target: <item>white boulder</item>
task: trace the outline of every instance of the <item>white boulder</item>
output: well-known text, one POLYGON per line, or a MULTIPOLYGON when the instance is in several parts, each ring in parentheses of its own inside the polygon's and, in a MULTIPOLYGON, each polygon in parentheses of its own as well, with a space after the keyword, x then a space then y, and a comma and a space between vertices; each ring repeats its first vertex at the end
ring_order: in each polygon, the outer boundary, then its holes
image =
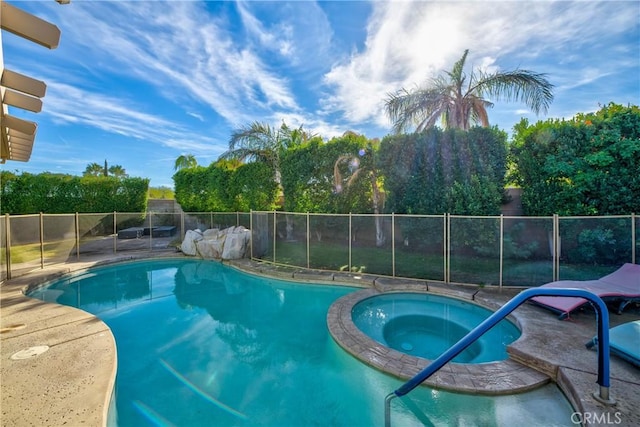
POLYGON ((185 236, 181 245, 181 249, 184 254, 193 256, 197 255, 197 248, 196 243, 204 238, 200 230, 196 229, 197 230, 188 230, 185 234, 185 236))
POLYGON ((209 229, 202 232, 199 230, 187 231, 181 247, 183 252, 187 255, 198 255, 206 259, 222 259, 227 260, 244 258, 249 252, 249 248, 251 235, 249 230, 244 227, 240 226, 238 227, 231 227, 222 230, 216 229, 209 229))
POLYGON ((222 254, 222 259, 227 260, 244 258, 246 254, 250 239, 250 231, 242 227, 236 227, 236 229, 226 235, 226 240, 222 254))

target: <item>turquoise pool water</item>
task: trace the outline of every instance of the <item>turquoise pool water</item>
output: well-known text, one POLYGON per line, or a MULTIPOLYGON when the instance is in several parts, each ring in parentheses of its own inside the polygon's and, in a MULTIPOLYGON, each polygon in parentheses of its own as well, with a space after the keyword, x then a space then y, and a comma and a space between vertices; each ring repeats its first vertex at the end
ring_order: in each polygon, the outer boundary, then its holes
MULTIPOLYGON (((210 261, 168 259, 121 264, 93 269, 87 273, 66 278, 32 293, 32 297, 77 307, 97 315, 112 329, 117 343, 118 365, 115 403, 110 414, 112 426, 382 426, 384 419, 383 397, 401 385, 400 381, 364 365, 337 346, 326 328, 326 313, 332 301, 356 289, 352 288, 299 284, 251 276, 210 261)), ((438 426, 502 426, 525 425, 570 426, 572 409, 557 387, 550 385, 534 391, 518 395, 494 397, 464 395, 422 388, 411 393, 408 400, 395 399, 392 408, 393 426, 433 425, 438 426)))
MULTIPOLYGON (((437 295, 401 292, 378 295, 362 300, 353 307, 352 318, 357 327, 379 343, 410 355, 434 360, 492 314, 489 310, 469 302, 437 295)), ((454 359, 455 363, 480 363, 504 360, 508 358, 506 346, 521 336, 519 329, 509 321, 503 320, 454 359)))

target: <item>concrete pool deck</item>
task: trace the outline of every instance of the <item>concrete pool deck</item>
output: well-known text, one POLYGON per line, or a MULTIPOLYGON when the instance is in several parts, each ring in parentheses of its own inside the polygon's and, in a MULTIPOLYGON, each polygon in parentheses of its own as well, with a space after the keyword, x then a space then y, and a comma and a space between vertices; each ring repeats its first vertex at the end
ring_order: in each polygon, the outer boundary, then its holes
MULTIPOLYGON (((24 290, 57 278, 65 274, 103 264, 137 259, 181 256, 173 252, 155 252, 107 258, 101 258, 51 266, 5 282, 0 288, 0 394, 1 426, 44 425, 48 426, 77 425, 101 426, 106 424, 108 408, 114 385, 117 363, 115 342, 109 328, 95 316, 74 308, 47 303, 24 296, 24 290), (48 346, 48 350, 39 355, 18 360, 10 358, 18 352, 35 346, 48 346)), ((492 369, 484 376, 472 371, 467 376, 443 372, 442 376, 475 388, 479 392, 486 393, 491 384, 504 385, 514 370, 521 370, 536 383, 557 382, 586 426, 611 425, 640 426, 640 370, 615 356, 611 356, 611 397, 618 403, 614 406, 605 406, 593 398, 592 393, 596 391, 597 356, 595 351, 587 350, 583 345, 595 335, 596 324, 594 311, 586 310, 575 313, 570 321, 559 321, 554 313, 526 303, 515 311, 516 320, 525 331, 524 337, 510 346, 509 351, 512 360, 501 368, 492 369)), ((497 309, 517 293, 517 289, 499 289, 456 286, 424 281, 383 278, 375 276, 293 269, 244 260, 228 264, 249 273, 308 283, 340 284, 370 288, 371 292, 410 289, 448 295, 477 302, 490 308, 497 309)), ((610 314, 610 327, 640 318, 640 307, 631 304, 622 315, 610 314)), ((381 360, 379 351, 369 351, 371 357, 367 363, 379 369, 375 360, 381 360)))

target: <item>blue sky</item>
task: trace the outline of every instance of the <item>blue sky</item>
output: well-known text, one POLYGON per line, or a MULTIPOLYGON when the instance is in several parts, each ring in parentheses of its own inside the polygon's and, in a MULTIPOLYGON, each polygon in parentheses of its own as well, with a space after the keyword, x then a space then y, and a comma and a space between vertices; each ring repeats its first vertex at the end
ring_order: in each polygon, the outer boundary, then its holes
POLYGON ((222 2, 180 1, 75 1, 63 7, 52 1, 8 1, 56 25, 63 31, 59 48, 50 51, 3 31, 2 38, 5 67, 45 81, 48 86, 42 113, 34 114, 13 108, 11 114, 40 123, 30 163, 8 161, 1 169, 37 173, 45 171, 81 175, 89 162, 121 164, 131 176, 150 177, 152 186, 172 186, 173 164, 180 154, 193 154, 201 165, 208 165, 227 149, 231 131, 254 121, 301 126, 328 139, 351 129, 370 138, 386 136, 392 128, 382 109, 386 95, 403 87, 410 88, 451 67, 466 48, 471 50, 466 64, 489 70, 527 69, 546 74, 555 87, 555 99, 547 114, 536 118, 523 104, 499 102, 489 112, 490 121, 508 132, 523 116, 530 119, 569 118, 579 112, 593 112, 606 103, 640 104, 640 1, 515 1, 499 2, 477 1, 373 1, 222 2))

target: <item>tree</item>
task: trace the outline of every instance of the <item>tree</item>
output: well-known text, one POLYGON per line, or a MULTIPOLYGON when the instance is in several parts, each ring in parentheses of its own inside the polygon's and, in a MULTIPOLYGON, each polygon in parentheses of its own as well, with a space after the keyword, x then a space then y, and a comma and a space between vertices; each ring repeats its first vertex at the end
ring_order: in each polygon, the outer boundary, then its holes
POLYGON ((581 263, 618 265, 631 259, 633 246, 630 228, 635 220, 622 217, 640 212, 640 108, 636 106, 624 106, 610 103, 594 113, 578 114, 570 120, 548 120, 530 125, 525 119, 515 126, 511 154, 514 165, 511 178, 522 187, 522 202, 525 215, 548 216, 554 214, 576 217, 589 216, 612 216, 607 218, 572 220, 561 221, 561 230, 563 259, 570 263, 581 263))
MULTIPOLYGON (((280 204, 284 203, 285 196, 282 184, 280 160, 286 151, 291 148, 302 144, 315 136, 305 131, 302 126, 296 129, 291 129, 283 122, 280 128, 276 129, 265 123, 255 122, 247 126, 234 130, 229 142, 229 150, 221 155, 220 159, 225 160, 236 159, 242 161, 254 161, 267 163, 273 172, 273 178, 277 185, 282 200, 280 204)), ((292 239, 292 225, 287 215, 287 240, 292 239)))
POLYGON ((93 177, 103 176, 107 177, 110 174, 117 178, 127 178, 128 176, 125 169, 120 165, 114 165, 110 167, 108 165, 107 160, 104 160, 104 167, 97 163, 92 163, 88 164, 84 172, 83 171, 83 176, 95 176, 93 177))
POLYGON ((387 195, 387 209, 396 213, 416 215, 440 215, 446 213, 457 215, 499 215, 504 191, 507 156, 507 134, 495 127, 489 128, 475 127, 466 132, 456 129, 444 130, 433 128, 421 133, 386 136, 382 141, 378 153, 378 166, 380 175, 384 176, 384 184, 387 195))
POLYGON ((229 150, 221 155, 219 159, 237 159, 243 162, 248 161, 257 161, 264 162, 272 167, 275 180, 280 186, 281 182, 280 159, 285 151, 290 148, 302 144, 315 136, 303 130, 302 125, 297 129, 291 129, 283 122, 279 129, 272 128, 269 124, 258 122, 253 122, 248 126, 242 127, 233 131, 232 135, 229 142, 229 150))
POLYGON ((97 163, 91 163, 89 164, 88 164, 84 172, 83 171, 83 176, 100 176, 104 175, 104 167, 97 163))
POLYGON ((549 120, 531 125, 524 119, 515 126, 511 154, 515 167, 511 178, 523 188, 522 202, 526 215, 625 215, 640 211, 640 143, 640 108, 636 106, 624 106, 611 103, 594 113, 579 114, 570 120, 549 120))
POLYGON ((440 117, 444 128, 456 128, 467 130, 474 124, 481 124, 484 128, 489 126, 487 110, 495 105, 486 98, 491 97, 496 100, 519 101, 525 103, 536 115, 541 111, 546 112, 553 99, 553 85, 546 79, 546 75, 527 70, 516 69, 512 71, 487 73, 480 70, 472 71, 468 81, 464 69, 468 51, 466 49, 461 58, 454 65, 452 70, 431 79, 425 87, 417 87, 411 90, 403 88, 394 94, 389 94, 385 102, 385 111, 393 123, 393 128, 396 133, 402 133, 414 125, 417 133, 434 126, 440 117))
MULTIPOLYGON (((367 162, 360 160, 367 154, 371 157, 375 155, 376 150, 373 143, 378 144, 378 141, 368 143, 366 149, 360 149, 357 156, 349 154, 344 154, 338 157, 334 165, 334 182, 336 194, 341 192, 344 187, 349 188, 360 176, 364 176, 369 179, 371 186, 371 200, 373 211, 375 215, 376 237, 376 246, 380 247, 384 245, 386 239, 382 227, 382 218, 380 215, 384 202, 384 194, 376 169, 376 165, 374 160, 367 162), (340 167, 345 165, 347 166, 346 170, 347 174, 344 177, 340 167)), ((356 138, 359 136, 353 132, 348 132, 343 136, 356 138)))
POLYGON ((124 178, 128 177, 128 174, 127 174, 125 169, 120 165, 114 165, 108 168, 109 175, 110 173, 112 177, 120 178, 124 178))
POLYGON ((175 159, 174 170, 176 171, 187 168, 192 168, 198 165, 197 161, 192 154, 184 154, 175 159))

